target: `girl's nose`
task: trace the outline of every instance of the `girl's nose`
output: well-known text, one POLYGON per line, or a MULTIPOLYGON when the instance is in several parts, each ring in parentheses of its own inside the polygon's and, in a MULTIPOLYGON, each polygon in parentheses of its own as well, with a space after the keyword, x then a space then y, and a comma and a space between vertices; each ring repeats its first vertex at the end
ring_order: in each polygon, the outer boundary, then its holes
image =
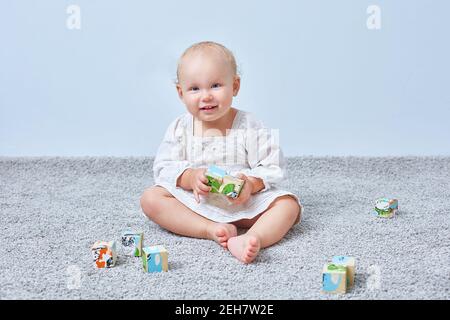
POLYGON ((208 101, 212 99, 212 95, 209 91, 205 91, 202 97, 203 102, 204 101, 208 101))

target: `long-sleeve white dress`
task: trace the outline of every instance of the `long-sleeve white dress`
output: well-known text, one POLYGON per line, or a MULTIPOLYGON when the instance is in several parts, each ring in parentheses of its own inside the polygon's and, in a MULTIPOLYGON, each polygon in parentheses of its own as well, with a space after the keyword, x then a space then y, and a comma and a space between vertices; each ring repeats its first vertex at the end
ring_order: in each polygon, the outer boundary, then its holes
POLYGON ((276 198, 285 195, 291 195, 300 203, 299 198, 291 192, 279 189, 277 185, 285 178, 285 160, 279 146, 277 132, 269 129, 252 114, 241 110, 237 110, 232 126, 225 136, 213 136, 201 137, 193 135, 193 117, 189 112, 178 117, 169 125, 162 142, 158 149, 153 165, 153 169, 155 185, 163 187, 182 203, 198 214, 213 221, 226 223, 244 219, 250 219, 266 210, 276 198), (239 173, 260 178, 264 181, 264 189, 253 195, 245 204, 237 205, 230 204, 225 195, 210 193, 206 196, 200 195, 200 203, 196 202, 192 191, 188 191, 176 186, 177 180, 187 168, 206 168, 210 165, 215 165, 225 170, 231 175, 235 176, 239 173))

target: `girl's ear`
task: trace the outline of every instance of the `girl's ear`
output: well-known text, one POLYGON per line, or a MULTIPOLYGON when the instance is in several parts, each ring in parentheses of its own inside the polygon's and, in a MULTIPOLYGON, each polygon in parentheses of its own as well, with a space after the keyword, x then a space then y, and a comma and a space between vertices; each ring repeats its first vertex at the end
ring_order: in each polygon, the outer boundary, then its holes
POLYGON ((180 99, 183 99, 183 92, 181 87, 179 83, 176 83, 176 88, 180 99))
POLYGON ((233 84, 233 96, 237 96, 238 93, 240 88, 240 77, 238 76, 236 76, 234 81, 233 84))

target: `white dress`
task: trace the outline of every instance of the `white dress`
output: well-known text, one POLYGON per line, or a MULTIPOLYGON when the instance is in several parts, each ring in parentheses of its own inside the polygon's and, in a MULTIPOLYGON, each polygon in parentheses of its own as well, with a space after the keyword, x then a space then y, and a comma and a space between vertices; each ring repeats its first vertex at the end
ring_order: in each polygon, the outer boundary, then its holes
POLYGON ((266 127, 250 113, 241 110, 237 110, 232 126, 225 136, 213 136, 201 137, 193 135, 193 116, 189 113, 177 117, 169 126, 155 158, 153 168, 155 185, 163 187, 182 203, 195 212, 206 218, 218 222, 226 223, 244 219, 250 219, 266 210, 276 198, 285 195, 291 195, 300 203, 299 198, 293 193, 277 188, 277 184, 285 178, 285 160, 279 145, 277 132, 266 127), (200 204, 196 201, 192 191, 187 191, 175 185, 178 179, 187 168, 206 168, 213 163, 235 177, 238 173, 263 179, 265 188, 252 196, 245 204, 237 205, 232 205, 224 195, 210 193, 206 196, 200 195, 200 204))

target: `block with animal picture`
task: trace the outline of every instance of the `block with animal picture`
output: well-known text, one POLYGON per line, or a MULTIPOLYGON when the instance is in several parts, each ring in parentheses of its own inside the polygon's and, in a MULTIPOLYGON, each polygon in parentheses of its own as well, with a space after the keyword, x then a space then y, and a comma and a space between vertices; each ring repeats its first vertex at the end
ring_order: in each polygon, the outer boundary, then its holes
POLYGON ((122 249, 126 255, 134 256, 136 257, 140 257, 142 253, 143 232, 140 232, 129 230, 127 230, 123 232, 122 231, 121 240, 122 249))
POLYGON ((96 241, 92 247, 91 250, 94 262, 94 265, 98 268, 110 268, 115 266, 117 259, 116 241, 108 241, 110 242, 102 241, 96 241))

